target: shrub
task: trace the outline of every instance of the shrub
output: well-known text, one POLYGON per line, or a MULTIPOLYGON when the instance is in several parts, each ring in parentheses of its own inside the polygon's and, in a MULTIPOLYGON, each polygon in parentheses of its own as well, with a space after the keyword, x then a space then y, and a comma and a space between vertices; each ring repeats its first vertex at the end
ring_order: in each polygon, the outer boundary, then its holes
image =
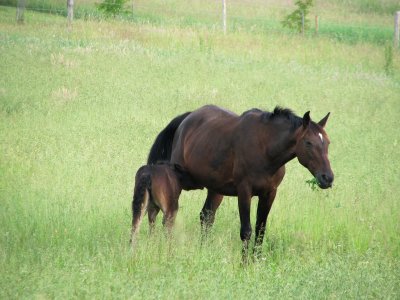
POLYGON ((113 16, 117 15, 121 13, 123 9, 123 7, 127 0, 105 0, 100 4, 98 5, 98 9, 108 15, 112 15, 113 16))
POLYGON ((293 30, 295 30, 300 33, 303 29, 303 19, 304 21, 304 30, 308 29, 309 27, 309 21, 307 20, 307 16, 309 12, 309 11, 313 4, 313 0, 299 0, 295 2, 295 3, 298 8, 286 17, 283 21, 283 26, 293 30))

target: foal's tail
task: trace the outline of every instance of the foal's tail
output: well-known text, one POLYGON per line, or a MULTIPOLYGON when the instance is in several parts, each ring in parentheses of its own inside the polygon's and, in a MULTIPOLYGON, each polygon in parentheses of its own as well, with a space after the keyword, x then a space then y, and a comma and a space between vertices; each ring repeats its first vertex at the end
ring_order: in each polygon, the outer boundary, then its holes
POLYGON ((139 230, 141 222, 146 211, 149 202, 151 185, 151 175, 148 173, 141 173, 142 169, 139 169, 136 176, 134 192, 132 204, 132 231, 131 242, 133 246, 135 242, 135 233, 139 230))
POLYGON ((169 161, 171 157, 172 149, 172 145, 175 133, 177 129, 182 122, 191 112, 187 112, 174 118, 158 135, 153 145, 152 146, 148 157, 147 164, 154 164, 160 161, 169 161))

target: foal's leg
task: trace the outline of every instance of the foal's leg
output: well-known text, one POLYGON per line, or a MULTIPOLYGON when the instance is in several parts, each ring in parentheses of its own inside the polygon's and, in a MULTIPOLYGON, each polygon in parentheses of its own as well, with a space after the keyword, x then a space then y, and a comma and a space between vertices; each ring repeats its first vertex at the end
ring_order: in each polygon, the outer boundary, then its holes
POLYGON ((240 236, 243 243, 242 248, 242 262, 247 265, 248 259, 248 251, 249 241, 251 237, 252 231, 250 220, 251 198, 251 193, 249 187, 244 184, 242 186, 238 186, 238 202, 240 218, 241 225, 240 236))
POLYGON ((179 204, 178 202, 180 191, 179 194, 175 195, 170 195, 170 197, 164 198, 162 209, 164 215, 163 220, 163 224, 164 226, 167 230, 167 235, 171 235, 176 216, 179 208, 179 204))
POLYGON ((173 226, 174 224, 178 209, 178 208, 170 210, 169 210, 164 213, 163 222, 164 227, 167 229, 167 232, 169 236, 171 235, 173 226))
POLYGON ((178 211, 179 205, 178 207, 178 202, 176 199, 176 202, 170 203, 170 205, 164 210, 163 211, 164 215, 163 220, 163 225, 165 229, 165 233, 167 238, 168 252, 169 255, 173 255, 174 251, 173 250, 174 248, 172 238, 172 232, 175 220, 178 211))
POLYGON ((254 255, 259 256, 260 254, 267 223, 267 218, 275 198, 277 190, 275 189, 266 194, 259 196, 259 200, 257 210, 257 216, 255 232, 255 236, 254 255))
POLYGON ((212 190, 208 190, 207 198, 200 214, 200 218, 202 230, 202 235, 206 234, 213 224, 215 219, 215 215, 216 211, 221 203, 223 198, 223 195, 218 194, 212 190))
POLYGON ((153 201, 150 201, 148 205, 148 212, 149 230, 149 234, 153 234, 152 233, 154 230, 156 218, 158 213, 159 213, 160 209, 157 205, 155 205, 153 201))

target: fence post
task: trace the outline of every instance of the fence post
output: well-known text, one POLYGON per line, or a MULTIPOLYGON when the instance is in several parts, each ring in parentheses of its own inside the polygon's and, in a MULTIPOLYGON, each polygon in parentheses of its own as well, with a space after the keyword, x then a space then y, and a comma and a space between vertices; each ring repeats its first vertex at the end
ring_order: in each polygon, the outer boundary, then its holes
POLYGON ((226 0, 222 0, 223 4, 222 2, 223 6, 223 31, 225 35, 226 33, 226 0))
POLYGON ((24 13, 26 0, 18 0, 17 5, 16 19, 18 23, 24 23, 24 13))
POLYGON ((73 16, 73 10, 74 0, 67 0, 67 14, 68 26, 70 27, 72 26, 73 16))
POLYGON ((399 26, 400 20, 400 11, 396 11, 398 12, 395 12, 394 25, 394 47, 397 48, 399 47, 399 40, 400 30, 399 26))

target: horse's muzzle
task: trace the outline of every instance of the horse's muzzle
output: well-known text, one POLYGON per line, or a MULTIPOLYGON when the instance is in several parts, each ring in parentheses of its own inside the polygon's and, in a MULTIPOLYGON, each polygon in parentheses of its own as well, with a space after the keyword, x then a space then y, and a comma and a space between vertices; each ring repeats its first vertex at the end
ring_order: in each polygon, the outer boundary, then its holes
POLYGON ((334 178, 333 174, 329 174, 323 173, 322 174, 318 174, 316 177, 318 182, 319 187, 323 189, 326 189, 332 187, 333 182, 334 178))

